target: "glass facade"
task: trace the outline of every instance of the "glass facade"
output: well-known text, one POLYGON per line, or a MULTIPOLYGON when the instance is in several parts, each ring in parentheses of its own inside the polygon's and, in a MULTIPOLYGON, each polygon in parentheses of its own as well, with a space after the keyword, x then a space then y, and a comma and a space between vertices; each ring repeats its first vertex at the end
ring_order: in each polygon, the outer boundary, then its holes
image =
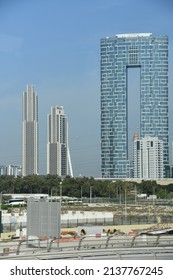
MULTIPOLYGON (((140 67, 140 137, 151 136, 156 136, 163 141, 163 161, 165 166, 169 163, 168 146, 168 36, 154 35, 150 33, 140 33, 138 34, 122 34, 112 37, 108 37, 101 39, 101 169, 103 178, 125 178, 129 177, 130 162, 128 156, 128 98, 127 73, 128 67, 140 67)), ((135 99, 134 101, 134 111, 135 109, 135 99)))

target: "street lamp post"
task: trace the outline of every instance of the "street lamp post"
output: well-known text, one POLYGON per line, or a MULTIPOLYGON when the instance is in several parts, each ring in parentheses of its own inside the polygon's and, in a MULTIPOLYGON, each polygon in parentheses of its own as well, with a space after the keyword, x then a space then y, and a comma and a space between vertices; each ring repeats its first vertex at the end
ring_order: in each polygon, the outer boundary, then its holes
POLYGON ((0 194, 0 212, 1 210, 2 198, 2 191, 0 194))
POLYGON ((119 185, 119 204, 121 204, 121 187, 119 185))
POLYGON ((82 185, 81 188, 81 201, 82 203, 83 192, 82 185))
POLYGON ((60 182, 60 200, 62 200, 62 182, 60 182))
POLYGON ((90 203, 92 203, 92 186, 90 186, 90 203))

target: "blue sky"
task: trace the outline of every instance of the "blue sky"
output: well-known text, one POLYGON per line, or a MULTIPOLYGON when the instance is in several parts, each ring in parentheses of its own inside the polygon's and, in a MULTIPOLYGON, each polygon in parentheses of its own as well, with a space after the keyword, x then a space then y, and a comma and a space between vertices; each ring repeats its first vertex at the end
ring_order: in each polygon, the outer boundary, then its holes
POLYGON ((21 164, 22 116, 22 93, 26 88, 26 84, 34 84, 39 97, 39 140, 40 174, 45 174, 46 170, 47 115, 50 111, 51 106, 62 105, 68 118, 69 126, 69 140, 74 176, 100 176, 100 52, 100 38, 121 33, 138 33, 147 32, 157 34, 167 34, 169 38, 169 87, 170 139, 172 139, 173 91, 173 50, 173 5, 171 0, 67 0, 0 0, 0 121, 0 129, 1 133, 0 142, 0 164, 21 164))

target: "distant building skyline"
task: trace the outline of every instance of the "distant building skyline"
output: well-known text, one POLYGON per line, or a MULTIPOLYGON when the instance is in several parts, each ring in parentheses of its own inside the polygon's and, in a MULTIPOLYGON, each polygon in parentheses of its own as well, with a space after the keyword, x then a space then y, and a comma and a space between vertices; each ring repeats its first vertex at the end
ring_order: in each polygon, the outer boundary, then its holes
POLYGON ((129 132, 128 99, 129 101, 128 90, 128 70, 133 67, 140 69, 140 86, 139 99, 134 104, 134 110, 140 107, 139 126, 139 131, 140 137, 150 136, 157 137, 163 141, 163 160, 164 166, 169 165, 168 120, 168 36, 164 35, 154 35, 151 33, 136 33, 132 34, 121 34, 101 39, 101 104, 101 170, 103 178, 129 178, 130 162, 128 146, 130 137, 129 132))
POLYGON ((133 145, 133 172, 134 178, 147 179, 162 179, 163 177, 163 141, 158 139, 158 137, 154 137, 146 136, 140 139, 135 139, 133 145))
POLYGON ((34 85, 27 85, 27 89, 26 92, 23 92, 23 106, 22 133, 22 175, 25 176, 29 175, 38 174, 38 96, 34 89, 34 85))
POLYGON ((47 151, 47 174, 58 175, 61 177, 65 177, 65 176, 69 175, 69 157, 68 136, 68 122, 64 110, 62 106, 54 106, 56 107, 51 107, 51 112, 48 116, 47 129, 48 134, 47 151))
POLYGON ((23 175, 22 174, 22 166, 20 165, 14 165, 11 164, 7 165, 0 165, 0 176, 4 175, 8 175, 13 176, 15 177, 23 175))

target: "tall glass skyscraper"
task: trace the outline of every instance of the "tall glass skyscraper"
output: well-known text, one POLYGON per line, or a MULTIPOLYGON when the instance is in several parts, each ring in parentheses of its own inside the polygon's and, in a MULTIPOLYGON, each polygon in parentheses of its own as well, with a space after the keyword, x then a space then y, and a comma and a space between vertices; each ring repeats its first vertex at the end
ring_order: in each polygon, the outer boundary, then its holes
POLYGON ((101 165, 102 177, 115 178, 125 178, 129 177, 129 173, 128 138, 128 98, 131 98, 128 95, 128 68, 132 67, 136 67, 140 69, 140 104, 135 105, 134 99, 134 111, 136 106, 140 106, 140 126, 139 131, 140 137, 150 136, 157 137, 163 141, 163 162, 165 166, 169 163, 168 146, 168 36, 154 35, 150 33, 140 33, 138 34, 120 34, 113 37, 108 37, 101 39, 101 165))
POLYGON ((38 97, 34 89, 34 85, 27 85, 27 90, 23 94, 23 122, 22 120, 23 127, 22 148, 22 175, 25 176, 29 175, 38 174, 38 97))

